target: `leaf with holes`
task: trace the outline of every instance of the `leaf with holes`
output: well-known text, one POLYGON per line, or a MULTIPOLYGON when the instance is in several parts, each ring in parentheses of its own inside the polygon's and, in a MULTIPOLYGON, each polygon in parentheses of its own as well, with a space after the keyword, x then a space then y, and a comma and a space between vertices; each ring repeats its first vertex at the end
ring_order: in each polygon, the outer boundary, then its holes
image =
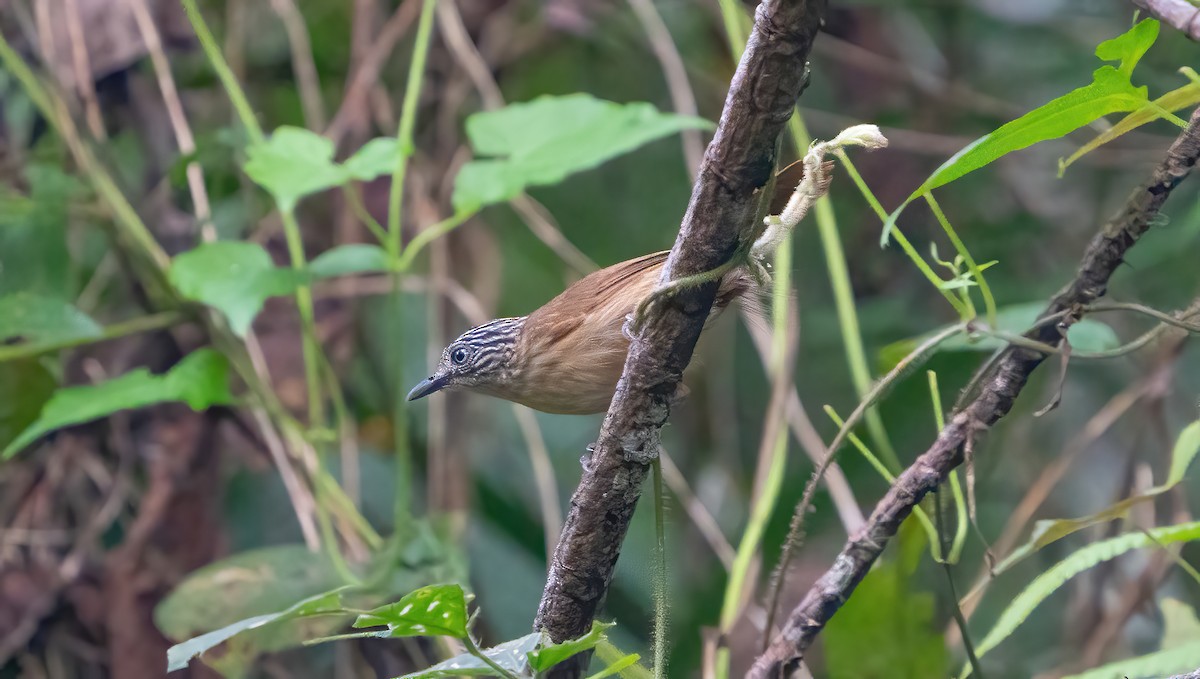
POLYGON ((226 316, 233 332, 244 337, 268 297, 291 293, 304 278, 302 274, 292 270, 276 267, 267 252, 259 245, 246 242, 220 241, 201 245, 174 258, 169 273, 170 281, 184 297, 218 309, 226 316))
POLYGON ((660 112, 648 103, 621 104, 597 99, 584 93, 557 97, 545 96, 528 102, 513 104, 499 110, 473 114, 468 118, 466 128, 473 150, 481 157, 466 164, 456 178, 452 201, 456 213, 464 213, 514 198, 528 187, 555 184, 572 174, 592 168, 652 141, 688 129, 712 129, 712 124, 704 119, 660 112))
MULTIPOLYGON (((496 664, 517 676, 528 676, 529 670, 527 655, 536 648, 542 637, 541 633, 533 633, 481 651, 486 657, 496 664)), ((474 655, 464 653, 420 671, 402 676, 398 679, 440 679, 445 677, 468 676, 496 676, 496 670, 474 655)))
POLYGON ((466 598, 460 585, 452 584, 428 586, 409 593, 395 603, 380 607, 358 617, 352 627, 361 628, 387 625, 389 637, 422 636, 440 635, 461 638, 467 637, 467 611, 466 598))
POLYGON ((284 126, 275 130, 267 140, 249 147, 247 151, 248 158, 244 168, 247 176, 271 193, 282 211, 291 212, 303 196, 342 185, 352 177, 350 171, 333 161, 335 150, 332 141, 303 128, 284 126))
POLYGON ((592 650, 595 646, 606 639, 604 632, 609 628, 613 627, 615 623, 604 623, 594 620, 588 633, 581 637, 558 644, 551 644, 530 653, 529 662, 535 672, 541 672, 579 653, 592 650))
POLYGON ((26 292, 20 292, 0 297, 0 343, 18 340, 28 343, 56 342, 97 337, 103 334, 100 326, 86 314, 62 300, 26 292))
POLYGON ((165 402, 184 402, 197 412, 212 406, 232 403, 233 399, 228 387, 228 365, 224 356, 210 349, 200 349, 188 355, 166 374, 155 376, 143 367, 99 384, 58 389, 43 408, 37 419, 4 449, 2 457, 8 458, 41 436, 57 429, 102 418, 119 411, 165 402))

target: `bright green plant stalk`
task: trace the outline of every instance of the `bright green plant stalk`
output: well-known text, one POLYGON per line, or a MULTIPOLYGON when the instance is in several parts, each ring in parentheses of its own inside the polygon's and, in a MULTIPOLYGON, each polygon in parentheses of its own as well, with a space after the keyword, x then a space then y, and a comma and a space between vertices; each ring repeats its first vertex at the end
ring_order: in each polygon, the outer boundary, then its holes
MULTIPOLYGON (((939 276, 934 271, 900 231, 898 227, 893 227, 892 234, 905 253, 929 281, 958 312, 962 320, 968 320, 972 316, 964 303, 960 300, 950 291, 943 289, 942 285, 945 281, 939 276)), ((859 190, 882 222, 886 223, 888 215, 856 169, 854 165, 843 151, 839 149, 836 153, 859 190)))
MULTIPOLYGON (((725 590, 720 620, 720 630, 723 637, 731 631, 741 612, 742 595, 754 556, 758 551, 766 526, 777 505, 785 474, 788 432, 782 424, 783 412, 779 412, 776 436, 767 465, 768 470, 734 558, 725 590)), ((772 286, 772 313, 773 333, 770 360, 774 381, 791 381, 791 376, 783 374, 786 369, 789 336, 788 329, 788 314, 792 260, 792 240, 789 234, 775 252, 775 279, 772 286)), ((728 679, 730 654, 727 645, 720 644, 717 651, 715 674, 718 679, 728 679)), ((783 409, 783 403, 772 403, 778 408, 783 409)))
MULTIPOLYGON (((872 452, 858 436, 849 432, 846 437, 875 470, 890 485, 895 483, 896 477, 872 452)), ((930 543, 931 556, 937 561, 942 561, 942 553, 936 528, 922 507, 917 505, 913 507, 913 515, 922 526, 930 543)), ((826 413, 838 428, 845 428, 845 420, 830 406, 826 405, 824 409, 826 413)))
MULTIPOLYGON (((232 72, 194 0, 182 0, 187 15, 207 57, 223 86, 252 144, 263 143, 265 136, 238 80, 232 72)), ((295 298, 301 321, 303 356, 308 402, 309 427, 324 427, 324 398, 320 376, 320 347, 317 339, 311 288, 306 281, 296 287, 295 298)), ((291 265, 297 271, 305 270, 307 262, 299 226, 291 209, 281 209, 280 214, 291 265)))
MULTIPOLYGON (((361 529, 365 522, 351 503, 347 502, 341 488, 329 476, 324 461, 324 446, 319 443, 313 447, 317 454, 317 469, 313 471, 318 523, 331 561, 346 582, 356 582, 355 578, 346 565, 335 537, 326 502, 333 501, 342 511, 368 540, 373 531, 361 529)), ((311 289, 306 282, 296 287, 295 297, 301 321, 302 338, 308 406, 308 427, 321 430, 325 425, 324 392, 321 385, 321 365, 324 358, 317 338, 311 289)), ((251 142, 256 144, 264 142, 264 134, 238 80, 229 68, 219 47, 193 0, 181 0, 206 55, 218 76, 251 142)), ((303 271, 307 265, 300 228, 291 209, 280 209, 280 214, 292 268, 303 271)), ((334 379, 330 381, 331 394, 341 388, 334 379)), ((334 394, 334 399, 340 399, 340 394, 334 394)))
MULTIPOLYGON (((433 17, 437 0, 424 0, 420 14, 398 127, 397 140, 397 157, 389 194, 387 250, 393 267, 393 295, 397 303, 396 314, 399 319, 403 313, 403 299, 401 289, 401 275, 413 259, 402 259, 402 216, 404 187, 408 163, 414 148, 414 133, 418 102, 422 87, 433 25, 433 17)), ((393 343, 396 359, 395 390, 393 408, 393 428, 396 463, 396 478, 394 520, 397 535, 401 534, 411 514, 412 459, 409 447, 404 379, 404 353, 403 328, 401 323, 401 329, 393 343)))
POLYGON ((987 320, 990 327, 997 328, 996 315, 996 303, 989 286, 980 268, 944 214, 938 203, 931 193, 926 193, 924 196, 939 223, 951 241, 957 252, 963 258, 978 286, 985 305, 987 320))
MULTIPOLYGON (((951 564, 958 563, 965 541, 968 523, 967 509, 958 475, 956 470, 950 470, 949 481, 955 503, 956 513, 956 531, 950 552, 947 559, 951 564)), ((944 414, 936 371, 928 370, 927 374, 936 427, 939 434, 944 428, 944 414)))
MULTIPOLYGON (((872 378, 862 338, 852 286, 831 200, 827 195, 817 201, 814 215, 826 262, 844 349, 856 395, 862 400, 870 390, 872 378)), ((867 428, 872 440, 891 470, 898 471, 902 466, 889 439, 877 408, 873 407, 865 415, 867 428)), ((798 153, 803 155, 812 142, 798 110, 789 123, 789 129, 798 153)), ((845 153, 838 149, 839 158, 845 159, 845 153)))

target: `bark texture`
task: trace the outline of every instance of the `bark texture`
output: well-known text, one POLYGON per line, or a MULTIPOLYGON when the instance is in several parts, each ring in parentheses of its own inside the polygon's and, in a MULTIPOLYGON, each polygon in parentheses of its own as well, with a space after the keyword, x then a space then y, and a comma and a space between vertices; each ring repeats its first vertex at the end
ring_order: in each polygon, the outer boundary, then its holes
MULTIPOLYGON (((623 372, 590 459, 585 468, 551 564, 535 625, 557 642, 586 633, 609 587, 618 556, 652 459, 657 453, 659 433, 717 291, 716 282, 686 289, 652 308, 632 341, 623 372)), ((778 139, 806 82, 806 65, 813 40, 825 16, 826 0, 766 0, 757 9, 753 31, 733 79, 717 131, 706 152, 680 231, 663 271, 662 282, 715 269, 735 255, 739 245, 753 231, 760 191, 767 185, 775 164, 778 139)), ((554 669, 555 676, 576 676, 583 658, 554 669)))

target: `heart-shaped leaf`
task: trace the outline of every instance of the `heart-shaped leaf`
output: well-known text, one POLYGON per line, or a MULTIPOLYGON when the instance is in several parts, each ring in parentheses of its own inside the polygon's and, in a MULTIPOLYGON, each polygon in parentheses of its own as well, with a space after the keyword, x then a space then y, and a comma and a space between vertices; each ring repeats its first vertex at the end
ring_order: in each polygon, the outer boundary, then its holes
POLYGON ((474 114, 467 119, 467 133, 476 154, 494 158, 474 160, 463 167, 455 181, 453 204, 456 213, 463 213, 516 197, 527 187, 557 183, 571 174, 595 167, 606 161, 659 138, 687 129, 712 129, 712 124, 704 119, 660 112, 648 103, 622 104, 596 99, 584 93, 557 97, 544 96, 529 102, 513 104, 499 110, 474 114))
POLYGON ((226 316, 233 331, 243 337, 268 297, 291 293, 302 279, 302 275, 292 270, 276 267, 267 252, 257 244, 245 242, 221 241, 205 244, 179 255, 173 260, 169 274, 171 282, 184 297, 218 309, 226 316))

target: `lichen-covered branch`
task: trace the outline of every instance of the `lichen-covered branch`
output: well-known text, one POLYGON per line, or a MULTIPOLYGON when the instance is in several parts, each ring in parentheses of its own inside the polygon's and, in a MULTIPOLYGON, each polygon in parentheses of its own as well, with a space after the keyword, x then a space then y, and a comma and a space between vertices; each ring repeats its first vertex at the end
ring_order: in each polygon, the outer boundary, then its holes
MULTIPOLYGON (((789 615, 782 630, 756 662, 747 676, 758 679, 788 676, 832 616, 840 609, 913 509, 963 459, 964 449, 972 446, 979 435, 1008 413, 1029 377, 1047 355, 1033 349, 1010 345, 979 381, 979 393, 952 416, 931 447, 900 475, 884 498, 879 501, 866 524, 849 539, 829 570, 819 578, 789 615)), ((1101 228, 1088 245, 1074 279, 1049 302, 1041 317, 1062 315, 1062 321, 1037 327, 1024 335, 1031 340, 1057 346, 1069 326, 1081 319, 1085 307, 1106 293, 1108 281, 1131 247, 1147 231, 1171 192, 1191 170, 1200 156, 1200 110, 1196 111, 1147 181, 1132 193, 1122 209, 1101 228)))
MULTIPOLYGON (((659 431, 668 418, 670 404, 716 295, 717 282, 682 289, 654 305, 639 323, 614 398, 576 492, 551 566, 535 625, 557 642, 586 633, 606 592, 651 460, 657 454, 659 431)), ((769 183, 775 163, 778 139, 806 82, 806 61, 826 9, 826 0, 766 0, 757 9, 754 29, 731 84, 719 125, 707 150, 675 245, 664 268, 663 282, 713 270, 730 260, 752 234, 761 190, 769 183)), ((557 676, 573 676, 581 671, 577 663, 555 669, 557 676)))

